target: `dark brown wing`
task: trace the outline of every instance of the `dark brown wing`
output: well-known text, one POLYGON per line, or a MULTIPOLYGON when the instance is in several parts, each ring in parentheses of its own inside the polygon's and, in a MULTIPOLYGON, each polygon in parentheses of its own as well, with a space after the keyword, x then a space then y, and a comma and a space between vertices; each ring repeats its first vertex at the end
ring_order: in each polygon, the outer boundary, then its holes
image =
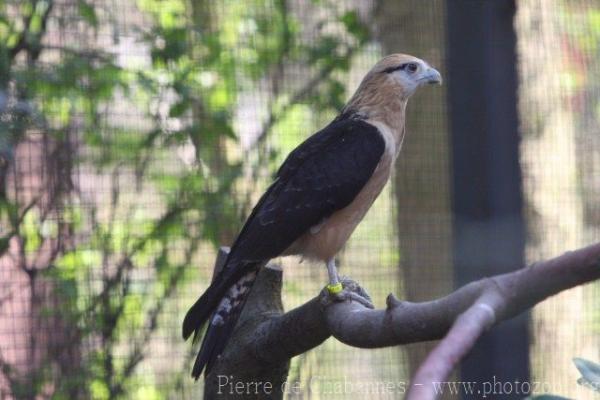
POLYGON ((278 171, 276 180, 260 200, 239 235, 234 245, 230 256, 231 260, 248 261, 259 261, 277 257, 302 235, 325 218, 350 204, 365 185, 372 175, 380 160, 385 149, 385 140, 374 126, 364 121, 356 119, 347 119, 334 122, 308 139, 291 153, 278 171))

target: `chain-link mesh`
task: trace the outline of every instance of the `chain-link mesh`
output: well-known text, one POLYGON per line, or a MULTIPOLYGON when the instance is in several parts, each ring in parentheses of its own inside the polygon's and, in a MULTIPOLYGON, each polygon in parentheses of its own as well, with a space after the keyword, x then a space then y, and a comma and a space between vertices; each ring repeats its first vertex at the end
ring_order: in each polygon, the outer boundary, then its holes
MULTIPOLYGON (((209 284, 217 246, 230 244, 254 204, 289 151, 335 116, 369 68, 385 53, 403 51, 424 58, 444 73, 446 56, 444 2, 257 0, 248 1, 172 0, 38 0, 26 1, 0 1, 0 392, 2 398, 201 398, 202 384, 188 377, 196 349, 179 337, 183 314, 209 284)), ((600 180, 598 54, 600 47, 600 2, 526 1, 519 2, 515 22, 519 59, 519 108, 522 134, 521 155, 528 233, 528 261, 547 258, 594 241, 598 237, 600 180)), ((446 88, 425 89, 409 103, 406 141, 392 185, 388 185, 338 258, 342 274, 351 276, 367 289, 378 308, 384 306, 387 293, 414 300, 432 299, 452 290, 449 136, 446 88)), ((333 339, 293 360, 288 381, 295 391, 287 398, 398 398, 427 347, 415 346, 369 350, 354 349, 333 339)), ((534 310, 531 326, 531 376, 551 392, 580 399, 593 398, 592 391, 577 385, 573 357, 599 360, 598 284, 591 284, 551 299, 534 310)), ((285 265, 283 297, 286 310, 295 307, 316 295, 327 281, 325 266, 289 257, 278 261, 285 265)))

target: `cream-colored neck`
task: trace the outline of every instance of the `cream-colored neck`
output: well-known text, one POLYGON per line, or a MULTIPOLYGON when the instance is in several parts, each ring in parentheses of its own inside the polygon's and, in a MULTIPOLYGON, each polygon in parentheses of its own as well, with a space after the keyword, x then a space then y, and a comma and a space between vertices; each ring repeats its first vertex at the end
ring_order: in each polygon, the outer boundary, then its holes
POLYGON ((399 147, 403 139, 405 119, 405 114, 408 97, 403 92, 400 86, 389 81, 381 82, 381 79, 386 79, 386 77, 372 76, 367 76, 363 81, 356 92, 350 100, 344 110, 352 111, 358 114, 365 119, 378 122, 386 125, 393 135, 397 146, 399 147))

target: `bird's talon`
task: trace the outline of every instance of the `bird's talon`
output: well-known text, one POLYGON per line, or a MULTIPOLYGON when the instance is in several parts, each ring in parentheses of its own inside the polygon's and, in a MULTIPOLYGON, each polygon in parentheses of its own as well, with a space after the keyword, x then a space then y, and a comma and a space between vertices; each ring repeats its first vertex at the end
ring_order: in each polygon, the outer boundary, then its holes
MULTIPOLYGON (((367 299, 361 296, 356 293, 345 288, 341 291, 337 293, 331 293, 334 300, 341 302, 349 300, 351 301, 355 301, 370 309, 374 309, 374 305, 367 299)), ((328 289, 329 291, 329 284, 328 289)))

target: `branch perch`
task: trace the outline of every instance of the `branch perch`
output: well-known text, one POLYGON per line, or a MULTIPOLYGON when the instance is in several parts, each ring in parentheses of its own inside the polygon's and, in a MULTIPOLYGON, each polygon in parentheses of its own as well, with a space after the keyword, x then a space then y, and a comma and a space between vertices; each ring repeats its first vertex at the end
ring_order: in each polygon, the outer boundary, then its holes
MULTIPOLYGON (((260 273, 228 347, 207 378, 204 398, 214 398, 220 389, 219 398, 227 397, 226 387, 222 386, 224 376, 233 382, 270 382, 271 391, 254 393, 259 398, 282 398, 283 393, 280 389, 285 382, 290 359, 315 347, 331 336, 351 346, 363 348, 377 348, 431 340, 442 339, 418 370, 412 381, 406 398, 424 400, 437 398, 431 382, 443 382, 484 332, 494 325, 520 313, 549 297, 562 291, 600 278, 600 243, 515 271, 483 279, 466 285, 445 297, 431 301, 419 303, 400 301, 390 294, 385 309, 373 310, 353 301, 333 302, 325 290, 316 297, 296 309, 283 313, 280 296, 282 272, 278 269, 264 268, 260 273)), ((367 294, 358 284, 345 278, 342 282, 346 288, 366 298, 367 294)))

